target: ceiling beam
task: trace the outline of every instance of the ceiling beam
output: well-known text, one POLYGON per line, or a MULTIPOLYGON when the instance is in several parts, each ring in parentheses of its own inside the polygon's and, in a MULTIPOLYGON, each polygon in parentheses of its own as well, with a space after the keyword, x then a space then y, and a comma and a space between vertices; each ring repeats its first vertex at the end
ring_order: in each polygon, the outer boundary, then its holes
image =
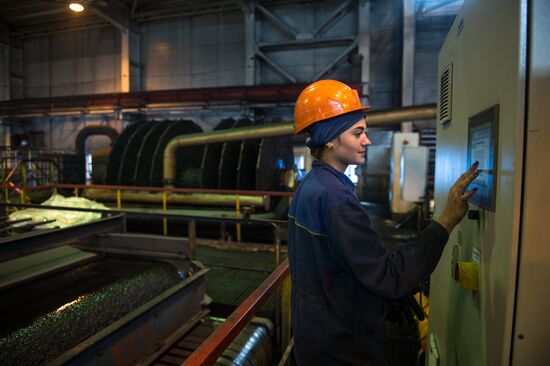
POLYGON ((357 40, 354 40, 346 49, 342 51, 340 55, 339 55, 321 71, 310 80, 310 82, 316 81, 320 79, 330 72, 332 72, 336 69, 337 69, 339 63, 351 52, 355 49, 357 48, 358 44, 357 40))
POLYGON ((297 31, 283 20, 263 6, 260 3, 256 4, 256 9, 260 11, 266 18, 270 22, 284 33, 288 35, 292 39, 296 39, 298 35, 298 31, 297 31))
POLYGON ((130 9, 126 5, 122 3, 117 0, 110 0, 107 4, 109 6, 93 5, 93 11, 99 16, 108 21, 123 32, 130 31, 137 34, 137 28, 131 23, 130 18, 130 9))
POLYGON ((19 21, 19 20, 35 18, 58 14, 66 12, 66 11, 65 7, 61 7, 59 8, 33 12, 29 12, 27 13, 14 16, 12 16, 8 19, 11 21, 19 21))
POLYGON ((220 5, 215 7, 209 8, 194 9, 182 8, 177 8, 143 12, 141 11, 134 14, 134 18, 139 22, 147 21, 152 20, 165 19, 177 17, 189 17, 208 14, 233 11, 240 10, 240 7, 235 3, 231 5, 229 3, 225 5, 220 5))
POLYGON ((335 23, 350 11, 350 6, 353 0, 348 0, 340 5, 337 9, 330 14, 327 19, 316 28, 313 32, 313 37, 317 37, 321 35, 326 31, 327 31, 330 25, 335 23))
POLYGON ((12 31, 12 35, 17 37, 28 38, 43 35, 47 35, 70 32, 101 27, 111 26, 111 24, 101 19, 97 19, 94 21, 62 22, 48 23, 40 27, 34 26, 19 27, 12 31))

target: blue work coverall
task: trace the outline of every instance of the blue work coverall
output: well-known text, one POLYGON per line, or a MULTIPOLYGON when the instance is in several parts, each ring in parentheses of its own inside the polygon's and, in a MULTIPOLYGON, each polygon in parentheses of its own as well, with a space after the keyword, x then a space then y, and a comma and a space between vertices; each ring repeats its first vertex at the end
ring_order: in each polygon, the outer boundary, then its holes
POLYGON ((299 186, 289 209, 289 257, 292 286, 292 321, 296 360, 300 366, 313 365, 384 365, 384 321, 389 300, 407 295, 421 282, 426 280, 435 268, 448 238, 448 233, 439 223, 433 222, 412 242, 392 255, 382 246, 379 236, 372 228, 369 217, 354 193, 354 186, 347 176, 321 161, 314 161, 312 169, 299 186))

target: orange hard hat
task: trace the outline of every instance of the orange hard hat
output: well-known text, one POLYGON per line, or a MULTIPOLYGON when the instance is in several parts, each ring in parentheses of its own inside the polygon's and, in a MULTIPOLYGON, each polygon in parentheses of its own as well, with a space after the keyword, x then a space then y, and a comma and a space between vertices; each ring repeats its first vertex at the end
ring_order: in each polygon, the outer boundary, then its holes
POLYGON ((311 84, 304 89, 299 96, 296 102, 294 114, 294 121, 295 133, 299 134, 312 125, 317 122, 343 114, 360 110, 365 111, 371 107, 362 105, 358 93, 347 85, 339 81, 333 80, 320 80, 311 84))

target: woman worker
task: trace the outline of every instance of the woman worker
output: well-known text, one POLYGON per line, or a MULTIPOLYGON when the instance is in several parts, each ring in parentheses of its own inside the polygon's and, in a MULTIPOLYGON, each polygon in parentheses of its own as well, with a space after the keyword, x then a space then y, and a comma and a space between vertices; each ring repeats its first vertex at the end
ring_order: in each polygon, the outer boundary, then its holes
POLYGON ((310 136, 307 144, 315 158, 311 170, 298 187, 289 211, 289 256, 292 286, 292 322, 295 346, 294 353, 298 365, 383 365, 384 345, 384 322, 389 301, 407 295, 420 283, 426 280, 437 265, 450 232, 462 219, 468 208, 467 201, 476 190, 465 192, 467 186, 477 175, 477 163, 459 178, 450 190, 447 202, 440 217, 419 234, 417 240, 392 254, 385 250, 366 213, 354 193, 354 185, 344 173, 349 164, 363 164, 365 157, 365 149, 371 143, 366 134, 365 111, 369 108, 361 106, 357 92, 339 81, 321 80, 310 85, 299 95, 295 108, 295 134, 306 133, 310 136))

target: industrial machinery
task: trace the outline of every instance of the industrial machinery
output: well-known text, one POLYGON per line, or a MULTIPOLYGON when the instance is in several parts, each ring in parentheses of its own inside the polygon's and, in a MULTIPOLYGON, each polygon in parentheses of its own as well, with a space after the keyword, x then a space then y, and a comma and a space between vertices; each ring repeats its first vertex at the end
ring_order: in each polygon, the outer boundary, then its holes
MULTIPOLYGON (((286 170, 293 170, 292 144, 289 137, 268 138, 194 146, 178 149, 176 158, 178 175, 175 182, 171 182, 177 187, 196 188, 254 190, 278 190, 284 187, 282 179, 286 170)), ((176 121, 146 122, 133 124, 126 128, 116 141, 110 154, 105 183, 111 185, 156 187, 168 183, 163 181, 163 155, 167 144, 175 137, 187 134, 203 132, 201 128, 191 120, 176 121)), ((214 129, 215 131, 240 127, 263 125, 263 120, 254 121, 244 118, 239 120, 229 119, 222 120, 214 129)))
MULTIPOLYGON (((190 120, 175 121, 145 122, 132 124, 117 138, 110 153, 104 182, 109 185, 121 186, 120 196, 113 190, 94 188, 86 189, 83 195, 94 200, 114 203, 119 199, 124 202, 125 207, 144 208, 163 205, 163 200, 172 208, 207 207, 212 214, 220 216, 230 211, 234 216, 237 198, 235 194, 220 194, 204 193, 200 194, 169 192, 164 199, 162 192, 148 192, 131 190, 123 187, 160 187, 168 185, 178 188, 212 189, 267 192, 261 195, 240 194, 237 206, 247 208, 251 213, 266 214, 272 218, 285 218, 289 200, 285 197, 270 197, 267 191, 282 191, 291 189, 294 166, 291 140, 289 136, 263 137, 252 139, 205 144, 178 148, 173 156, 176 173, 174 179, 169 181, 163 178, 165 159, 165 151, 170 142, 180 136, 202 133, 202 129, 190 120)), ((213 130, 217 131, 268 124, 264 119, 251 120, 247 118, 237 119, 224 119, 213 130)), ((234 226, 215 227, 201 223, 197 229, 201 236, 218 238, 225 235, 238 237, 234 226)), ((274 241, 270 232, 264 235, 245 225, 242 231, 242 236, 250 241, 274 241)), ((143 227, 143 221, 131 221, 132 227, 143 227)), ((172 227, 186 227, 186 222, 180 222, 172 227)), ((279 118, 268 123, 282 122, 279 118)))
MULTIPOLYGON (((0 334, 0 364, 5 365, 97 365, 126 365, 179 364, 224 320, 209 317, 207 308, 203 307, 205 267, 190 259, 188 239, 125 233, 126 219, 124 215, 110 215, 90 223, 59 229, 33 231, 0 239, 0 312, 2 319, 0 334)), ((272 325, 268 319, 257 319, 250 323, 219 360, 221 365, 236 359, 254 365, 270 364, 273 352, 271 343, 272 325)))
POLYGON ((453 231, 439 264, 431 279, 431 285, 428 365, 545 365, 550 363, 548 348, 550 292, 543 279, 550 278, 550 265, 548 211, 550 203, 546 187, 550 178, 550 166, 546 160, 550 156, 548 123, 550 86, 547 73, 550 68, 550 50, 548 46, 550 7, 549 1, 485 1, 465 1, 462 10, 456 17, 439 55, 439 112, 438 116, 435 201, 436 215, 441 213, 450 187, 456 178, 474 161, 479 161, 481 173, 471 187, 479 189, 471 200, 469 214, 453 231))

